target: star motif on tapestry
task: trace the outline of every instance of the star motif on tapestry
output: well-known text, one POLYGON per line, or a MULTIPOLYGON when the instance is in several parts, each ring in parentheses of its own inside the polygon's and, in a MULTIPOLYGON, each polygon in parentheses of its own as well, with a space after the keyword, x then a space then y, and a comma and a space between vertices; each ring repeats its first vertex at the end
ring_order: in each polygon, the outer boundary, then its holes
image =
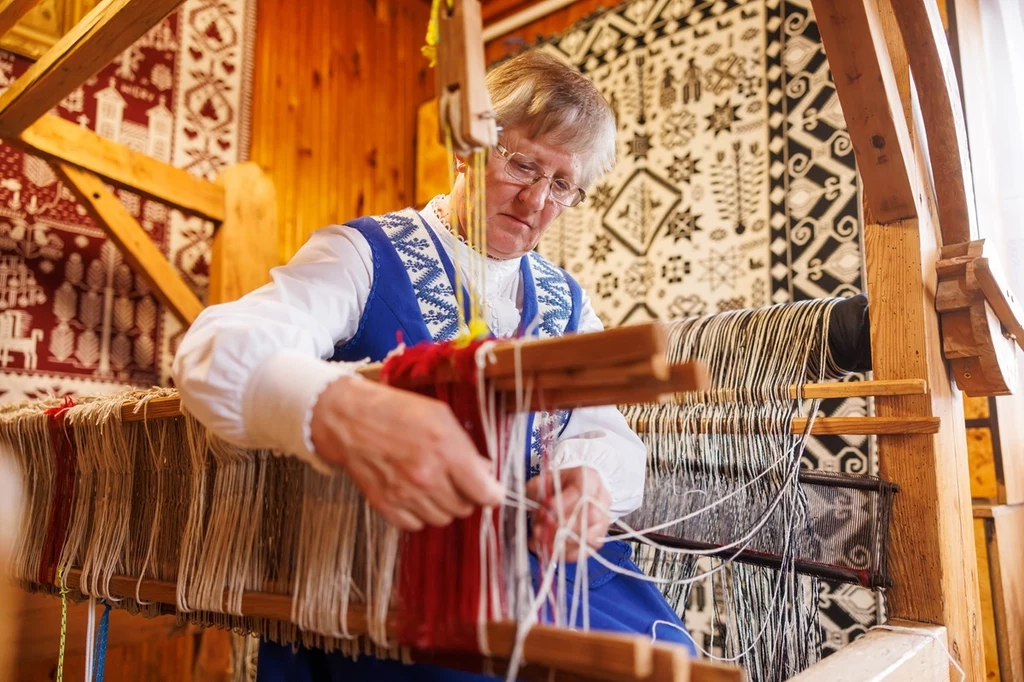
POLYGON ((613 194, 614 189, 609 183, 601 183, 595 189, 592 195, 588 196, 587 200, 593 207, 595 211, 602 212, 610 206, 614 198, 613 194))
POLYGON ((693 159, 691 153, 688 152, 683 158, 673 156, 673 160, 667 168, 667 174, 672 181, 677 183, 684 182, 689 182, 693 176, 699 172, 697 166, 700 159, 693 159))
POLYGON ((732 105, 728 99, 723 105, 714 105, 714 110, 712 114, 707 115, 708 123, 708 131, 713 133, 716 138, 720 132, 730 132, 733 124, 737 119, 737 112, 741 105, 732 105))
POLYGON ((652 147, 651 142, 651 135, 636 133, 633 139, 628 142, 631 156, 635 159, 633 160, 646 159, 652 147))
POLYGON ((605 235, 601 234, 596 236, 590 247, 591 260, 596 263, 605 262, 612 249, 611 240, 605 235))
POLYGON ((721 253, 712 248, 707 257, 702 258, 699 262, 704 269, 699 281, 707 282, 712 292, 723 285, 734 288, 743 272, 743 267, 746 263, 744 257, 736 247, 732 247, 721 253))
POLYGON ((690 142, 696 134, 697 120, 693 114, 685 109, 669 112, 662 124, 661 141, 666 147, 676 147, 683 146, 690 142))
POLYGON ((688 206, 685 210, 677 211, 667 222, 667 234, 676 242, 684 238, 692 241, 693 233, 702 229, 697 223, 702 216, 698 214, 694 214, 688 206))

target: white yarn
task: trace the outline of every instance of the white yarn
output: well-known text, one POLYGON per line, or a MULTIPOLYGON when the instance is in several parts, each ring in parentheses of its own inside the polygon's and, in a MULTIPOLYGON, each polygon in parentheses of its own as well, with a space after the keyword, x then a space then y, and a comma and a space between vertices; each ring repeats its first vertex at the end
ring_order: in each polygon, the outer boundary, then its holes
POLYGON ((90 596, 88 603, 85 654, 84 671, 84 678, 85 682, 92 682, 94 677, 93 673, 94 663, 93 659, 95 644, 96 612, 96 598, 90 596))

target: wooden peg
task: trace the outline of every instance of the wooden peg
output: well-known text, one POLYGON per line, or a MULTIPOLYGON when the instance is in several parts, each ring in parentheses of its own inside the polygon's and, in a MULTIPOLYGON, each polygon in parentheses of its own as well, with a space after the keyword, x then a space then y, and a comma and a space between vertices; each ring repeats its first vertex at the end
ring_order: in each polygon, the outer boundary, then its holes
POLYGON ((997 264, 986 257, 976 258, 974 265, 974 274, 979 287, 1001 323, 1007 336, 1012 339, 1024 350, 1024 311, 1006 282, 1005 277, 997 264))
POLYGON ((987 396, 1012 394, 1018 385, 1015 342, 1024 343, 1018 333, 1023 316, 1018 304, 1002 281, 994 264, 990 262, 991 250, 982 239, 969 242, 943 246, 936 267, 938 278, 935 303, 940 318, 943 351, 959 388, 969 396, 987 396))

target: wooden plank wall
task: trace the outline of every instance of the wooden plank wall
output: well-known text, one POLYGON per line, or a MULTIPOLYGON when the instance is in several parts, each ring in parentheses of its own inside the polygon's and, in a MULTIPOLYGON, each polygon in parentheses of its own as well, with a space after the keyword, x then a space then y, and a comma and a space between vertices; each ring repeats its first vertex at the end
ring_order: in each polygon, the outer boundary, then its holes
MULTIPOLYGON (((110 682, 134 682, 138 680, 174 680, 178 682, 231 682, 233 670, 230 633, 219 630, 201 631, 192 626, 176 624, 173 616, 148 619, 115 609, 110 613, 109 636, 104 679, 110 682)), ((20 632, 6 633, 0 640, 0 650, 13 652, 14 677, 8 678, 20 682, 46 682, 56 679, 60 639, 61 607, 59 598, 46 595, 21 593, 16 618, 20 632)), ((84 680, 85 650, 88 616, 88 604, 69 604, 63 677, 66 682, 84 680)), ((98 606, 97 617, 103 612, 98 606)))
POLYGON ((277 191, 280 224, 279 245, 281 260, 288 259, 313 231, 333 222, 342 222, 364 215, 405 207, 413 202, 416 107, 433 96, 433 73, 421 53, 429 17, 429 3, 419 0, 370 0, 304 3, 301 12, 291 0, 259 0, 258 13, 251 158, 271 176, 277 191))
POLYGON ((964 396, 964 405, 969 459, 971 471, 971 492, 975 503, 982 502, 995 505, 1001 501, 999 491, 1001 477, 997 472, 997 463, 1001 457, 999 450, 998 425, 995 412, 992 408, 994 399, 987 397, 972 397, 964 396))

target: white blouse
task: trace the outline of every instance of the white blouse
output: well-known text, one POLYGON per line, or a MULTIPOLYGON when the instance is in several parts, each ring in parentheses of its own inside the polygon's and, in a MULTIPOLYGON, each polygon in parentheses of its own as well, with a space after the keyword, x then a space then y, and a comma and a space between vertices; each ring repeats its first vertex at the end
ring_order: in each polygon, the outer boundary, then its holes
MULTIPOLYGON (((316 454, 310 435, 310 419, 318 396, 335 377, 352 373, 358 364, 329 362, 336 348, 354 336, 371 290, 373 267, 370 246, 356 229, 334 224, 315 232, 287 265, 272 269, 270 283, 238 300, 205 308, 184 335, 171 368, 184 407, 217 435, 242 447, 271 449, 294 455, 323 470, 327 466, 316 454)), ((644 487, 646 450, 615 406, 575 409, 550 459, 553 468, 588 465, 599 471, 612 497, 611 513, 616 519, 640 507, 644 487)), ((502 260, 483 258, 487 281, 486 314, 489 327, 496 336, 509 337, 518 330, 522 305, 520 259, 502 260)), ((421 213, 467 281, 470 259, 482 258, 453 236, 445 224, 447 197, 438 197, 421 213)), ((585 294, 578 331, 600 331, 603 327, 585 294)))

